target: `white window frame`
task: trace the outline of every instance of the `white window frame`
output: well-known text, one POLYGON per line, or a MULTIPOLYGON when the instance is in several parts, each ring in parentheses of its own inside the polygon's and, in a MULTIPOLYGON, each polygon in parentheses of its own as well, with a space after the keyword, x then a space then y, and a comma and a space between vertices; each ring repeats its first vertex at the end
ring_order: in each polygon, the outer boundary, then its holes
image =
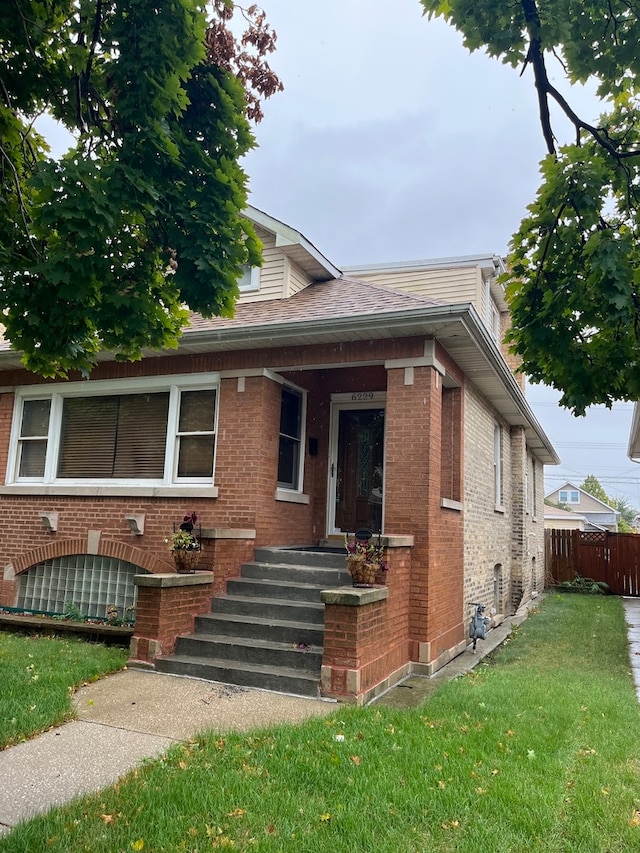
POLYGON ((31 493, 109 494, 130 493, 134 489, 137 495, 168 495, 184 488, 206 488, 208 496, 217 496, 217 488, 214 484, 216 463, 219 407, 220 374, 216 373, 188 374, 130 379, 85 381, 51 385, 31 385, 16 388, 7 471, 5 492, 27 491, 31 493), (56 474, 58 465, 63 407, 65 398, 149 393, 168 392, 169 399, 163 478, 158 479, 84 478, 58 478, 56 474), (180 394, 188 390, 216 390, 214 433, 213 476, 201 478, 177 478, 179 435, 178 431, 180 394), (18 477, 20 438, 23 407, 25 400, 51 399, 51 406, 44 475, 37 478, 18 477))
POLYGON ((532 484, 532 512, 531 512, 533 520, 536 521, 537 517, 537 504, 538 496, 537 473, 536 459, 532 455, 531 460, 532 484))
POLYGON ((490 310, 490 331, 492 336, 499 346, 501 343, 501 330, 500 313, 497 307, 493 301, 491 301, 490 310))
POLYGON ((259 291, 260 287, 260 267, 245 264, 243 267, 243 274, 238 282, 238 286, 240 294, 255 292, 259 291))
POLYGON ((559 491, 559 503, 570 505, 578 505, 580 502, 580 497, 578 489, 563 489, 559 491), (563 494, 566 495, 566 500, 561 499, 563 494))
MULTIPOLYGON (((300 395, 300 449, 298 463, 298 485, 296 489, 276 482, 276 495, 277 499, 281 500, 292 499, 295 501, 295 495, 303 495, 304 489, 304 466, 306 454, 306 431, 307 409, 307 390, 287 381, 282 381, 282 388, 293 392, 300 395)), ((281 432, 279 423, 278 430, 278 443, 280 440, 281 432)), ((306 498, 303 502, 307 502, 306 498)))
POLYGON ((503 438, 501 425, 496 421, 494 422, 493 445, 494 489, 495 510, 504 511, 503 500, 503 438))
MULTIPOLYGON (((179 484, 183 483, 210 484, 215 476, 215 462, 217 442, 217 428, 219 401, 219 385, 209 388, 177 387, 177 396, 170 392, 170 399, 167 436, 168 441, 170 437, 169 428, 172 422, 174 426, 173 435, 173 443, 172 482, 179 484), (214 440, 213 461, 213 469, 211 477, 178 477, 179 451, 181 438, 198 435, 213 435, 214 440), (204 391, 207 390, 215 390, 216 396, 215 401, 214 424, 212 431, 179 431, 179 424, 181 397, 185 391, 204 391), (175 412, 171 411, 174 406, 175 412)), ((167 449, 165 456, 165 471, 166 473, 169 453, 167 449)))
MULTIPOLYGON (((49 435, 51 419, 51 397, 38 396, 37 398, 24 398, 21 401, 19 422, 18 425, 18 434, 16 440, 16 450, 14 456, 14 463, 17 471, 19 469, 22 458, 23 449, 31 443, 45 443, 45 461, 48 450, 50 440, 49 435), (49 402, 49 427, 46 434, 27 436, 22 436, 23 402, 27 399, 49 402)), ((24 477, 20 480, 26 481, 41 482, 41 478, 34 478, 24 477)))

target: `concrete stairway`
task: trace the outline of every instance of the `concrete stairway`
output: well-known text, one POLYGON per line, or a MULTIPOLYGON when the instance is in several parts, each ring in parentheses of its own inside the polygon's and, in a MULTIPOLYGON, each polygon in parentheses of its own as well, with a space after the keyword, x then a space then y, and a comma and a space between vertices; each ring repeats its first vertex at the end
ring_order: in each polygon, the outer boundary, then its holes
POLYGON ((163 672, 305 696, 318 697, 322 652, 324 621, 324 606, 320 599, 320 590, 351 584, 342 551, 279 549, 256 548, 254 562, 243 564, 240 577, 227 581, 227 594, 212 599, 211 613, 196 617, 194 633, 178 638, 174 655, 156 659, 156 670, 163 672))

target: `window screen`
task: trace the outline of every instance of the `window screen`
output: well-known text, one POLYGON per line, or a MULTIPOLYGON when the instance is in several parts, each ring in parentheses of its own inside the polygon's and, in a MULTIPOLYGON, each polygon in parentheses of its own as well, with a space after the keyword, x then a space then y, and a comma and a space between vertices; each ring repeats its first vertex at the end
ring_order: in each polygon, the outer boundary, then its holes
POLYGON ((26 478, 40 478, 44 475, 51 404, 49 399, 43 400, 25 400, 23 405, 19 447, 19 453, 18 476, 26 478))
POLYGON ((215 417, 216 395, 215 389, 202 391, 185 391, 181 393, 178 433, 178 460, 177 477, 182 478, 207 478, 213 475, 214 446, 215 442, 215 417))

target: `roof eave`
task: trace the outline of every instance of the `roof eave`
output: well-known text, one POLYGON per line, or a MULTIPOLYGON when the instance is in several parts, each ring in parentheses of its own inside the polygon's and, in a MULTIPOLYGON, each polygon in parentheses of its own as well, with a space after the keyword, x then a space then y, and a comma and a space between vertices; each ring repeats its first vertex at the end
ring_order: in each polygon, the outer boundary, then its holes
POLYGON ((640 462, 640 403, 636 402, 633 410, 627 454, 630 459, 635 462, 640 462))
MULTIPOLYGON (((465 374, 509 424, 523 428, 530 448, 544 464, 557 465, 560 460, 532 411, 520 387, 508 367, 497 345, 480 319, 473 305, 466 304, 428 306, 374 314, 278 322, 268 324, 185 331, 177 349, 178 354, 196 354, 247 349, 266 349, 372 339, 388 339, 396 337, 421 337, 437 339, 465 374)), ((0 368, 8 369, 22 367, 20 354, 14 350, 0 351, 0 368)), ((167 350, 147 350, 143 356, 149 358, 170 355, 167 350)), ((113 353, 103 352, 97 359, 101 362, 114 360, 113 353)))
POLYGON ((248 344, 254 349, 318 343, 351 341, 357 339, 427 336, 437 339, 471 380, 510 424, 524 428, 528 444, 545 464, 556 465, 560 460, 532 411, 521 389, 472 304, 467 304, 432 306, 365 315, 277 323, 246 327, 186 332, 178 348, 184 352, 217 349, 239 349, 248 344))
POLYGON ((316 281, 323 281, 338 278, 343 274, 300 232, 261 211, 256 208, 250 206, 245 209, 245 215, 250 221, 275 235, 275 247, 282 249, 283 253, 293 260, 316 281))

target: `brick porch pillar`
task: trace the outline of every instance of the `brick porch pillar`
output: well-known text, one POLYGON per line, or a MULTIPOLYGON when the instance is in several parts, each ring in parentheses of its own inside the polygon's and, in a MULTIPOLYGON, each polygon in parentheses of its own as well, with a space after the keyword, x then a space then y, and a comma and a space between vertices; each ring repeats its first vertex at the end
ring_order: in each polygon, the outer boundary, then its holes
MULTIPOLYGON (((443 388, 444 370, 433 357, 408 361, 387 362, 386 456, 385 475, 385 531, 414 536, 410 585, 409 635, 411 661, 424 664, 426 673, 432 673, 464 648, 463 597, 464 580, 462 503, 449 498, 451 476, 450 461, 442 453, 452 453, 448 437, 443 449, 443 388), (443 460, 449 470, 443 484, 443 460)), ((457 432, 461 434, 462 406, 445 409, 444 421, 449 428, 451 415, 455 411, 457 432)), ((461 442, 457 462, 461 472, 461 442)))
POLYGON ((195 616, 210 611, 214 573, 201 571, 193 574, 182 574, 172 573, 134 576, 134 583, 138 588, 135 628, 130 647, 130 660, 150 664, 159 656, 173 653, 178 635, 193 632, 195 616))

